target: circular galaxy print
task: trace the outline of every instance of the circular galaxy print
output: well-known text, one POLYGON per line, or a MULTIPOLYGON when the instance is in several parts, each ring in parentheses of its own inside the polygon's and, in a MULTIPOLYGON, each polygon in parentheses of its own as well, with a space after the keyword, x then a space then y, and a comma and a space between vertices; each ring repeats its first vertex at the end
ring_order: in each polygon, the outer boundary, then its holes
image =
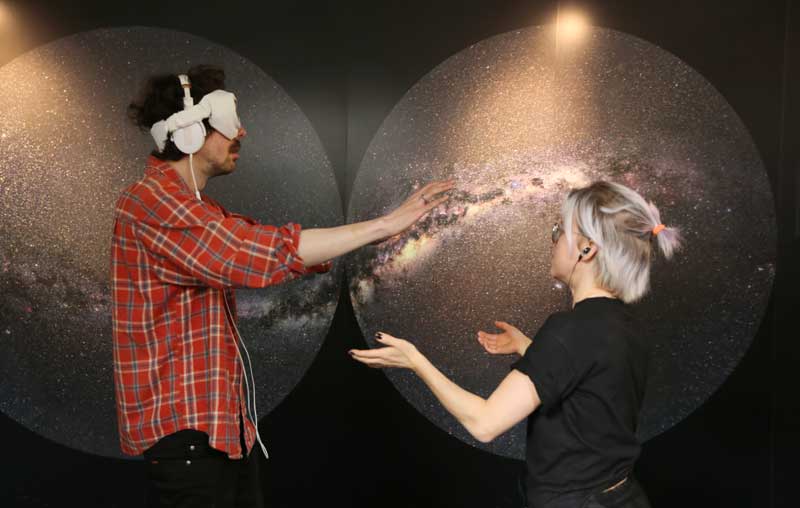
MULTIPOLYGON (((242 141, 242 157, 234 175, 209 181, 206 191, 230 210, 256 218, 263 223, 297 222, 306 227, 328 227, 343 223, 342 210, 332 168, 309 121, 278 84, 255 65, 227 48, 190 34, 160 29, 136 27, 95 30, 67 37, 31 51, 0 68, 0 262, 0 410, 33 431, 72 448, 99 455, 120 456, 113 389, 109 265, 114 203, 120 190, 142 177, 147 155, 155 147, 151 137, 128 122, 125 109, 149 75, 164 72, 185 72, 191 65, 206 63, 222 65, 227 73, 226 87, 237 95, 239 115, 249 135, 242 141)), ((237 294, 240 329, 253 360, 259 416, 267 415, 289 392, 307 369, 328 331, 338 299, 338 269, 263 290, 238 290, 237 294)))
MULTIPOLYGON (((378 215, 398 205, 411 190, 431 180, 453 178, 459 183, 451 199, 406 233, 361 251, 348 260, 349 289, 360 325, 372 348, 377 346, 372 337, 378 329, 413 341, 444 373, 468 390, 487 397, 505 376, 514 357, 488 355, 476 341, 477 330, 492 331, 494 320, 510 321, 532 337, 550 313, 569 308, 567 291, 549 278, 551 231, 567 191, 599 179, 617 181, 637 190, 660 207, 665 224, 682 228, 686 246, 672 262, 656 259, 652 274, 652 293, 634 307, 643 320, 642 334, 654 345, 649 384, 638 431, 644 441, 675 425, 705 401, 723 382, 744 354, 759 326, 773 281, 776 238, 772 196, 765 171, 748 131, 721 95, 701 76, 671 54, 640 39, 618 32, 593 27, 558 41, 553 27, 535 27, 496 36, 467 48, 435 68, 410 89, 385 120, 367 150, 355 183, 349 214, 350 223, 378 215)), ((409 402, 442 429, 468 443, 502 456, 524 457, 524 422, 490 444, 478 444, 443 408, 417 378, 404 370, 386 373, 409 402)))

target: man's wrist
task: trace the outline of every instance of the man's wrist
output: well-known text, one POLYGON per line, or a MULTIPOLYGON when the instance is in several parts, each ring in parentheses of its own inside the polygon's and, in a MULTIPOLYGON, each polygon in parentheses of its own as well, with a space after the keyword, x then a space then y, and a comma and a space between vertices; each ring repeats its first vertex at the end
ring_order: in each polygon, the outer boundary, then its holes
POLYGON ((392 235, 390 222, 386 215, 373 220, 372 237, 372 241, 375 242, 383 240, 387 238, 392 235))

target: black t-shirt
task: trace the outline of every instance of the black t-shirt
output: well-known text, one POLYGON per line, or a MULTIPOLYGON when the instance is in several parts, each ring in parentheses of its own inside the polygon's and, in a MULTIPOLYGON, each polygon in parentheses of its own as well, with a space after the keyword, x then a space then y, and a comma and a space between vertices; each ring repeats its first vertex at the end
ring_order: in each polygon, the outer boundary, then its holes
POLYGON ((512 367, 529 376, 535 386, 542 405, 529 416, 527 432, 527 482, 529 506, 535 506, 561 493, 611 485, 631 471, 640 452, 640 444, 634 436, 645 389, 649 347, 639 331, 627 305, 614 298, 596 297, 579 301, 571 311, 555 313, 548 318, 537 333, 525 354, 512 367))

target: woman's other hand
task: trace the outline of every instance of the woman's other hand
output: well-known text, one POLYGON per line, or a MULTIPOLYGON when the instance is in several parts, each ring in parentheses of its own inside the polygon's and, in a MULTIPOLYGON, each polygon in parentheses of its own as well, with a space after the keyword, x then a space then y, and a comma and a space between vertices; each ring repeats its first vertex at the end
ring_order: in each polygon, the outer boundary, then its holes
POLYGON ((515 354, 523 355, 532 341, 518 329, 511 324, 501 321, 495 321, 494 324, 504 332, 497 334, 493 334, 481 331, 478 332, 478 342, 483 346, 485 350, 491 354, 515 354))

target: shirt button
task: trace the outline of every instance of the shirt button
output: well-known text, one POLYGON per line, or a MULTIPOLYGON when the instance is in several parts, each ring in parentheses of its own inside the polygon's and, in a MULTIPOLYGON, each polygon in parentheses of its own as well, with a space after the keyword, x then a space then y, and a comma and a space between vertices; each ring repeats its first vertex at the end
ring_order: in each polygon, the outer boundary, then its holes
POLYGON ((195 445, 190 445, 189 448, 192 451, 196 450, 195 449, 195 445))
POLYGON ((186 465, 191 465, 191 460, 186 460, 186 465))

